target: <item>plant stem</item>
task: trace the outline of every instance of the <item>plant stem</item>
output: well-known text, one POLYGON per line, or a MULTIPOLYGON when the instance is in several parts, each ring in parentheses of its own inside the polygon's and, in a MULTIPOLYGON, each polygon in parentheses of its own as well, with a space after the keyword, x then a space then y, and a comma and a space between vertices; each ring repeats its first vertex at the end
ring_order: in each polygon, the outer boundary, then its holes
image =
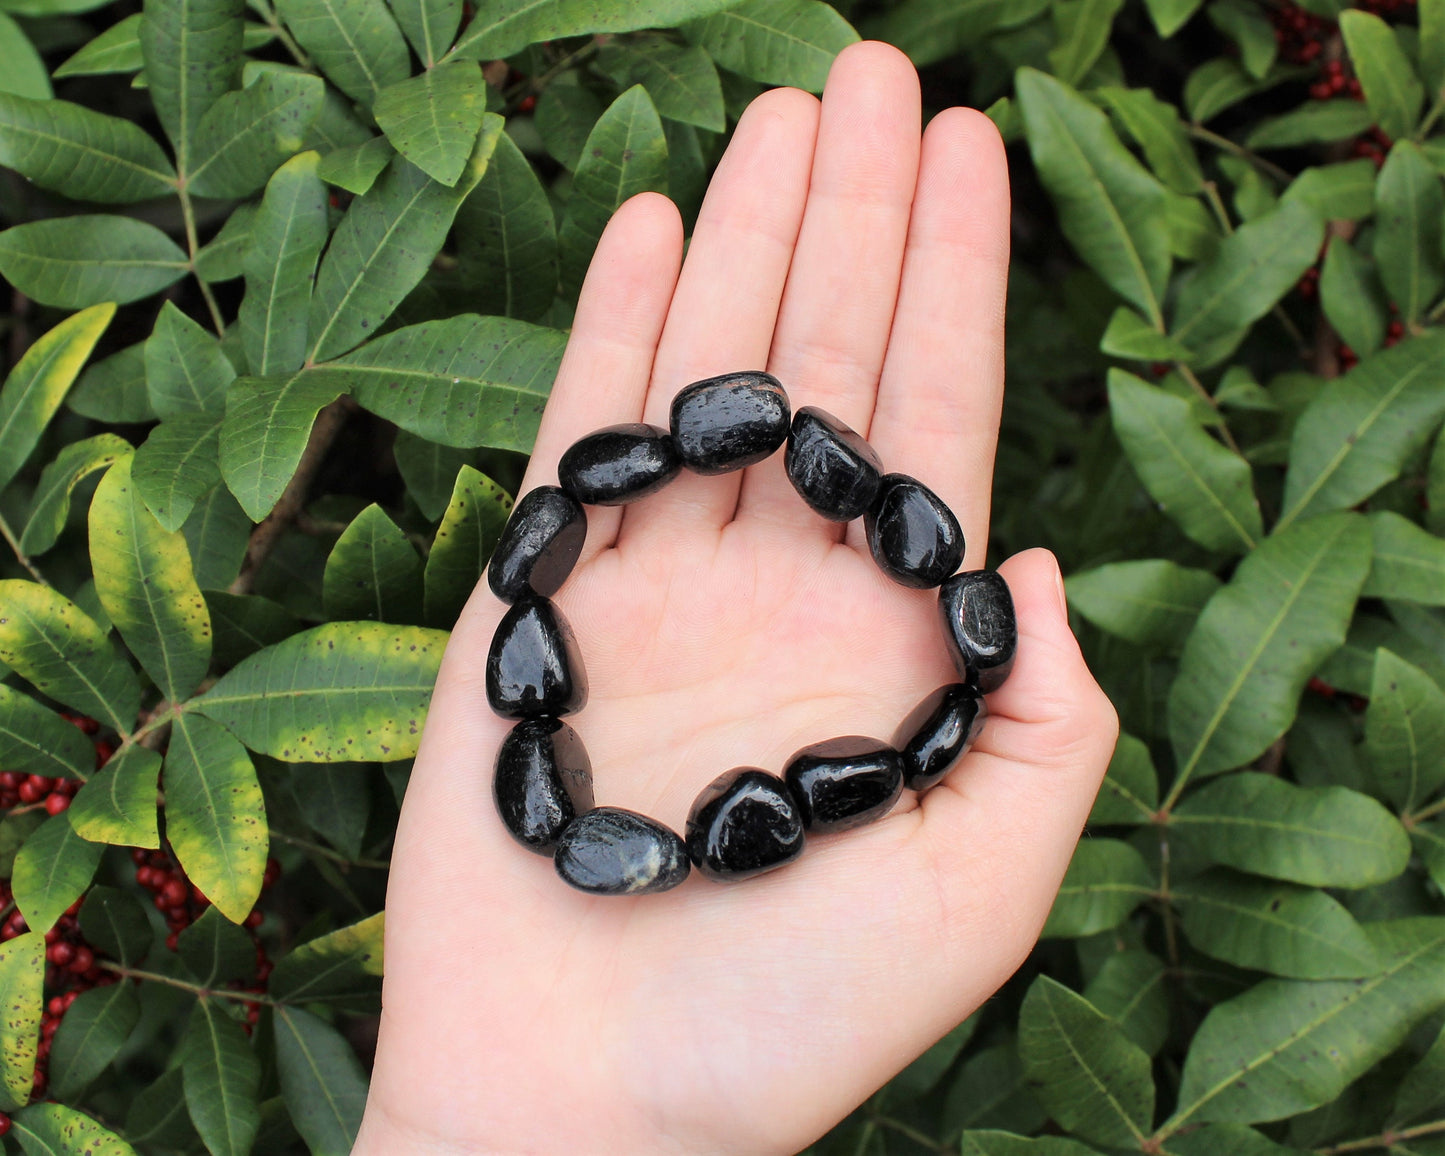
POLYGON ((210 988, 181 979, 159 973, 132 968, 110 961, 102 960, 97 963, 101 968, 126 978, 156 982, 191 992, 199 998, 219 998, 243 1002, 282 1006, 281 1002, 263 993, 210 988))
POLYGON ((1436 99, 1414 134, 1414 139, 1418 142, 1424 141, 1441 116, 1445 111, 1445 87, 1436 94, 1436 99))
POLYGON ((1225 137, 1199 125, 1190 125, 1187 130, 1194 139, 1209 143, 1220 149, 1245 160, 1284 185, 1288 185, 1293 179, 1288 171, 1262 157, 1245 147, 1225 137))
POLYGON ((1433 817, 1445 811, 1445 799, 1441 799, 1418 811, 1401 817, 1408 827, 1433 817))
POLYGON ((1175 369, 1220 418, 1220 433, 1227 446, 1237 455, 1243 456, 1216 401, 1189 366, 1181 362, 1175 362, 1175 369))
POLYGON ((311 70, 312 64, 308 56, 294 40, 277 18, 271 4, 265 0, 253 0, 252 8, 260 14, 266 24, 276 35, 288 52, 300 67, 311 70))
POLYGON ((196 261, 199 248, 194 211, 184 178, 178 183, 178 191, 184 224, 191 271, 195 277, 210 314, 212 322, 218 337, 225 338, 225 325, 216 301, 209 286, 196 269, 196 261))
POLYGON ((51 585, 32 561, 22 550, 17 537, 6 519, 0 513, 0 534, 10 546, 17 559, 36 581, 45 586, 51 585))
POLYGON ((351 859, 342 854, 320 844, 273 829, 270 833, 272 838, 325 858, 345 867, 357 867, 380 870, 389 870, 391 865, 389 860, 366 858, 351 859))
POLYGON ((919 1130, 901 1121, 889 1116, 882 1114, 871 1117, 871 1121, 907 1137, 921 1146, 940 1153, 952 1151, 950 1147, 931 1137, 919 1130))
POLYGON ((514 87, 512 92, 504 95, 513 96, 522 91, 528 91, 533 94, 538 94, 553 80, 564 72, 588 59, 598 51, 599 43, 595 36, 589 42, 563 57, 538 76, 522 82, 514 87))
POLYGON ((1387 1130, 1379 1135, 1346 1142, 1315 1150, 1318 1156, 1333 1156, 1344 1153, 1391 1147, 1401 1142, 1421 1137, 1445 1132, 1445 1120, 1439 1120, 1397 1131, 1387 1130))
POLYGON ((1204 184, 1204 195, 1216 219, 1226 236, 1233 235, 1234 229, 1226 208, 1218 191, 1217 182, 1207 180, 1204 184))

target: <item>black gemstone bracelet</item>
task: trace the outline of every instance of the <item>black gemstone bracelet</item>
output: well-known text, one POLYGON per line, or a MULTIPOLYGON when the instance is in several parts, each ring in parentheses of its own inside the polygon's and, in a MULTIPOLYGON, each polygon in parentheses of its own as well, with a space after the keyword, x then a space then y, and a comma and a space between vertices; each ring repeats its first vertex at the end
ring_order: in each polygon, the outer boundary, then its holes
POLYGON ((577 441, 558 462, 559 486, 539 486, 520 498, 503 531, 486 573, 491 590, 509 606, 490 643, 485 690, 492 710, 518 721, 499 747, 493 796, 506 829, 528 849, 553 857, 556 870, 573 887, 598 895, 662 892, 683 883, 692 868, 717 881, 739 880, 783 866, 800 855, 807 835, 845 831, 885 816, 906 788, 922 793, 940 781, 974 743, 988 714, 984 696, 1008 678, 1018 635, 1008 586, 994 570, 956 572, 965 552, 961 526, 946 504, 924 484, 904 474, 885 474, 877 454, 860 435, 821 409, 806 406, 792 416, 784 387, 767 373, 743 371, 692 383, 673 399, 670 431, 640 423, 609 426, 577 441), (649 817, 621 808, 594 806, 590 761, 581 738, 561 717, 581 710, 589 697, 586 673, 572 629, 551 599, 572 572, 586 537, 585 505, 624 505, 660 490, 683 469, 710 476, 760 463, 786 442, 786 474, 806 504, 829 521, 846 522, 862 515, 870 550, 880 568, 903 586, 937 589, 946 645, 961 679, 931 692, 902 722, 889 742, 851 735, 815 743, 793 754, 780 777, 753 766, 726 771, 702 791, 691 808, 684 838, 649 817))

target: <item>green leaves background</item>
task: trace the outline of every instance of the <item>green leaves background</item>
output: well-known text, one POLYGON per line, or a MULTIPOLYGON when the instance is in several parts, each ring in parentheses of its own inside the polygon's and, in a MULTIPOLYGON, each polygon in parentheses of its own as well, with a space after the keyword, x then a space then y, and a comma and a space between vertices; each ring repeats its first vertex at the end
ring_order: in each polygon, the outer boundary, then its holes
POLYGON ((1006 989, 816 1145, 816 1155, 958 1151, 986 1156, 1431 1151, 1445 1139, 1445 948, 1445 334, 1444 0, 1395 5, 1251 0, 552 0, 472 6, 435 0, 0 0, 0 272, 12 293, 0 430, 0 771, 44 777, 68 810, 19 799, 0 818, 6 930, 0 935, 0 1090, 23 1152, 344 1153, 356 1133, 368 1077, 352 1043, 378 1008, 387 850, 448 629, 496 543, 560 358, 581 278, 609 215, 636 191, 669 193, 691 223, 732 124, 763 85, 821 90, 832 58, 862 33, 895 42, 922 68, 927 104, 984 107, 1012 146, 1016 230, 1009 305, 1009 388, 997 461, 992 560, 1043 543, 1060 555, 1078 634, 1126 729, 1037 951, 1006 989), (149 977, 97 987, 42 959, 50 929, 93 946, 99 975, 149 977), (155 862, 185 877, 184 932, 137 885, 155 862), (56 1030, 45 1001, 84 986, 56 1030), (38 1061, 54 1102, 30 1101, 38 1061))

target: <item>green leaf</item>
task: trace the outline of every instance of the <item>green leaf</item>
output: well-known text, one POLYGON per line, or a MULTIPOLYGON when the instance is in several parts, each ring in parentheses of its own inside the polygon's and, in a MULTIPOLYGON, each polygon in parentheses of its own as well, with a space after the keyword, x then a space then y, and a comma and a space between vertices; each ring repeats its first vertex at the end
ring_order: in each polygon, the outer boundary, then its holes
POLYGON ((1262 522, 1248 463, 1208 435, 1196 422, 1188 402, 1119 369, 1109 371, 1108 386, 1114 429, 1144 487, 1169 517, 1191 538, 1209 549, 1232 552, 1251 549, 1262 536, 1262 522))
POLYGON ((298 631, 302 625, 285 608, 263 597, 252 595, 234 595, 218 590, 205 590, 205 594, 215 630, 215 651, 217 659, 222 665, 233 665, 256 651, 276 643, 298 631))
POLYGON ((561 280, 565 291, 575 298, 607 220, 626 199, 645 190, 666 191, 668 151, 661 122, 646 90, 638 84, 618 97, 593 127, 576 170, 571 193, 558 233, 561 280))
POLYGON ((73 725, 23 693, 0 683, 0 765, 15 772, 84 780, 94 769, 95 755, 91 742, 73 725))
POLYGON ((1042 938, 1079 937, 1094 934, 1117 926, 1124 921, 1139 903, 1155 893, 1156 886, 1142 857, 1132 846, 1117 840, 1086 837, 1078 843, 1062 884, 1041 934, 1042 938))
POLYGON ((1194 15, 1204 0, 1145 0, 1145 5, 1159 35, 1166 39, 1171 37, 1194 15))
POLYGON ((189 176, 191 151, 204 114, 239 81, 243 47, 243 0, 146 0, 145 17, 139 28, 146 78, 157 116, 175 147, 180 171, 189 176))
POLYGON ((1442 253, 1442 239, 1445 235, 1445 191, 1441 185, 1441 176, 1424 157, 1417 146, 1406 140, 1395 143, 1378 178, 1376 193, 1376 229, 1373 252, 1380 277, 1391 299, 1397 304, 1403 321, 1411 327, 1418 322, 1445 284, 1445 257, 1442 253))
POLYGON ((1267 980, 1212 1009, 1193 1038, 1185 1064, 1177 1111, 1165 1127, 1173 1130, 1186 1122, 1229 1121, 1245 1123, 1279 1119, 1333 1101, 1354 1079, 1396 1048, 1416 1023, 1445 1002, 1445 920, 1415 919, 1367 925, 1364 930, 1387 965, 1369 979, 1332 981, 1267 980))
POLYGON ((190 712, 176 717, 164 767, 168 839, 187 875, 231 922, 240 923, 248 916, 260 893, 268 846, 268 829, 261 789, 249 756, 236 739, 209 720, 190 712))
POLYGON ((92 619, 58 592, 36 583, 17 580, 0 580, 0 660, 51 698, 104 722, 126 735, 132 728, 141 698, 141 688, 131 668, 92 619))
POLYGON ((201 1141, 190 1121, 184 1095, 182 1070, 176 1066, 166 1072, 152 1084, 139 1091, 132 1100, 126 1115, 125 1132, 137 1143, 160 1145, 182 1151, 198 1151, 201 1147, 201 1141))
POLYGON ((794 86, 813 92, 821 92, 833 59, 844 48, 858 40, 858 35, 842 16, 820 0, 747 0, 684 26, 683 32, 692 43, 701 45, 718 65, 765 84, 794 86))
POLYGON ((1052 10, 1057 42, 1048 57, 1053 72, 1064 84, 1077 85, 1082 81, 1107 46, 1115 18, 1123 5, 1123 0, 1057 0, 1052 10))
POLYGON ((1019 1013, 1019 1051, 1026 1074, 1049 1113, 1068 1131, 1098 1143, 1133 1147, 1140 1146, 1152 1129, 1154 1090, 1149 1057, 1123 1034, 1122 1030, 1083 998, 1047 976, 1040 976, 1031 986, 1019 1013))
POLYGON ((404 430, 398 430, 393 445, 393 456, 409 497, 427 521, 438 522, 446 511, 458 473, 464 465, 475 467, 481 455, 474 449, 461 449, 437 444, 415 436, 404 430))
POLYGON ((1302 516, 1352 507, 1399 474, 1407 458, 1420 450, 1445 414, 1445 390, 1440 387, 1445 368, 1445 333, 1435 331, 1412 339, 1365 359, 1349 373, 1320 387, 1294 426, 1279 527, 1287 526, 1302 516))
POLYGON ((81 480, 131 452, 130 444, 113 434, 99 434, 64 447, 42 472, 33 500, 32 511, 20 541, 20 549, 32 557, 43 554, 54 545, 65 525, 69 513, 71 493, 81 480))
POLYGON ((242 264, 245 254, 250 247, 256 206, 242 203, 235 208, 215 236, 197 252, 195 263, 197 276, 209 283, 223 282, 240 277, 243 272, 242 264))
POLYGON ((189 696, 204 678, 210 661, 210 619, 194 577, 185 538, 178 532, 163 530, 138 498, 130 476, 130 458, 121 458, 111 467, 97 488, 89 513, 90 547, 99 597, 118 632, 169 701, 178 702, 189 696))
POLYGON ((1107 86, 1098 90, 1098 94, 1129 135, 1141 146, 1150 165, 1163 182, 1178 193, 1192 195, 1202 190, 1204 178, 1197 158, 1175 106, 1154 96, 1148 89, 1129 89, 1107 86))
POLYGON ((1436 436, 1428 458, 1425 496, 1427 507, 1425 518, 1427 527, 1436 534, 1445 534, 1445 426, 1436 436))
POLYGON ((1279 44, 1275 39, 1273 25, 1260 9, 1244 0, 1213 0, 1208 13, 1211 22, 1237 45, 1246 73, 1257 79, 1265 77, 1274 65, 1278 55, 1279 44))
POLYGON ((1234 61, 1225 56, 1219 56, 1207 61, 1192 71, 1186 80, 1183 94, 1185 107, 1192 122, 1202 124, 1260 90, 1266 84, 1252 78, 1234 61))
MULTIPOLYGON (((79 1098, 87 1086, 108 1067, 126 1043, 139 1022, 141 1009, 133 987, 126 983, 116 983, 82 992, 67 1012, 54 1036, 48 1069, 49 1087, 53 1095, 68 1099, 79 1098)), ((250 954, 254 964, 253 949, 250 954)))
POLYGON ((361 104, 371 106, 379 90, 410 76, 410 56, 400 28, 382 0, 278 0, 277 10, 294 37, 326 76, 343 92, 361 104))
POLYGON ((98 884, 89 891, 79 916, 81 930, 87 940, 107 955, 114 957, 126 965, 135 965, 145 958, 153 939, 153 934, 149 920, 141 901, 128 892, 98 884))
POLYGON ((1365 749, 1370 759, 1370 782, 1379 793, 1406 814, 1445 786, 1445 694, 1428 674, 1383 647, 1377 650, 1370 699, 1365 719, 1365 749))
POLYGON ((192 561, 196 582, 203 589, 223 589, 229 586, 239 574, 247 550, 249 537, 253 524, 225 486, 217 486, 198 503, 181 527, 192 561))
POLYGON ((565 333, 504 318, 465 314, 399 329, 326 366, 308 371, 308 376, 338 392, 349 392, 362 407, 421 438, 457 447, 486 446, 530 452, 545 401, 565 347, 565 333))
POLYGON ((1206 602, 1221 585, 1209 571, 1186 568, 1164 558, 1110 564, 1071 576, 1065 583, 1069 605, 1100 628, 1140 645, 1169 649, 1180 648, 1206 602))
POLYGON ((405 624, 416 624, 422 616, 423 568, 419 555, 400 528, 375 503, 365 508, 339 537, 326 563, 322 593, 327 617, 333 620, 367 620, 405 624))
POLYGON ((1242 772, 1218 780, 1189 795, 1175 810, 1170 825, 1216 862, 1251 873, 1317 887, 1363 888, 1393 879, 1405 869, 1409 856, 1409 841, 1400 822, 1375 800, 1343 787, 1307 788, 1262 773, 1242 772))
POLYGON ((42 932, 32 931, 0 944, 0 1008, 4 1009, 0 1017, 0 1109, 12 1111, 30 1100, 44 998, 45 946, 42 932))
POLYGON ((383 967, 384 912, 304 943, 278 960, 270 982, 273 997, 290 1005, 323 1002, 344 1010, 353 1010, 364 1013, 378 1007, 383 967))
POLYGON ((115 306, 103 303, 62 321, 35 341, 15 365, 0 388, 0 490, 20 471, 114 314, 115 306))
POLYGON ((457 183, 466 168, 486 112, 486 85, 477 62, 457 61, 432 68, 415 77, 392 84, 378 92, 372 109, 378 125, 399 153, 433 179, 449 187, 457 183))
POLYGON ((124 18, 95 36, 54 70, 54 78, 60 79, 72 76, 135 72, 145 67, 140 42, 140 26, 144 15, 138 12, 124 18))
POLYGON ((867 30, 873 39, 883 40, 903 50, 919 68, 954 55, 962 49, 977 45, 992 33, 1027 23, 1050 7, 1050 0, 905 0, 889 7, 867 30))
POLYGON ((1419 118, 1424 98, 1424 90, 1407 55, 1392 28, 1376 15, 1362 11, 1351 10, 1341 14, 1339 24, 1351 62, 1363 88, 1366 102, 1375 122, 1392 139, 1404 138, 1412 132, 1419 118))
POLYGON ((1163 332, 1161 300, 1171 264, 1164 187, 1140 165, 1117 138, 1104 115, 1066 85, 1026 67, 1017 73, 1017 94, 1036 170, 1058 208, 1061 228, 1079 256, 1125 299, 1140 309, 1153 326, 1163 332))
POLYGON ((476 470, 464 465, 457 475, 450 502, 436 533, 425 567, 425 619, 432 626, 448 628, 454 623, 491 556, 512 506, 512 500, 500 486, 476 470))
POLYGON ((1361 517, 1343 514, 1320 517, 1274 533, 1242 560, 1230 581, 1210 599, 1186 642, 1168 702, 1169 732, 1179 768, 1174 795, 1195 774, 1201 777, 1244 765, 1267 749, 1292 723, 1305 682, 1324 659, 1342 643, 1369 565, 1368 525, 1361 517))
POLYGON ((27 1156, 137 1156, 132 1146, 91 1118, 77 1110, 58 1103, 45 1102, 32 1104, 13 1117, 15 1133, 27 1156))
POLYGON ((1362 596, 1404 600, 1427 605, 1445 605, 1445 541, 1418 526, 1405 517, 1390 511, 1380 511, 1369 515, 1374 545, 1372 568, 1362 591, 1362 596))
POLYGON ((237 374, 214 336, 168 301, 162 307, 151 336, 145 344, 146 379, 152 408, 163 419, 185 414, 215 413, 224 407, 227 387, 237 374))
POLYGON ((290 786, 302 816, 310 827, 351 861, 360 858, 371 807, 371 797, 366 784, 367 764, 335 763, 291 766, 290 786))
POLYGON ((972 1014, 945 1034, 895 1076, 887 1085, 886 1094, 890 1105, 914 1101, 933 1089, 952 1066, 973 1035, 980 1018, 972 1014))
POLYGON ((715 132, 726 130, 726 116, 721 85, 716 68, 706 50, 698 45, 684 46, 659 36, 615 42, 602 48, 596 65, 622 90, 639 83, 646 88, 660 116, 715 132))
POLYGON ((0 162, 44 188, 60 191, 75 200, 124 204, 175 193, 175 171, 156 142, 133 122, 96 112, 77 104, 58 100, 33 100, 0 92, 0 162))
POLYGON ((308 129, 320 111, 325 83, 313 74, 268 71, 260 74, 247 88, 221 96, 200 121, 193 150, 190 183, 193 195, 213 197, 244 197, 261 188, 279 165, 303 149, 308 129))
POLYGON ((1168 1150, 1176 1156, 1214 1156, 1226 1152, 1231 1156, 1307 1156, 1298 1149, 1283 1147, 1250 1128, 1235 1124, 1215 1124, 1195 1129, 1170 1139, 1168 1150))
POLYGON ((692 18, 704 16, 728 6, 733 0, 495 0, 473 18, 449 55, 464 59, 486 60, 513 55, 529 44, 598 32, 625 32, 648 28, 672 27, 692 18))
POLYGON ((46 219, 16 226, 0 233, 0 273, 24 294, 43 304, 63 308, 82 308, 108 302, 123 304, 148 296, 178 281, 189 270, 187 255, 156 227, 136 219, 111 215, 81 215, 46 219))
POLYGON ((483 130, 474 149, 467 174, 452 189, 435 182, 403 158, 395 159, 374 187, 353 202, 333 236, 318 272, 310 308, 311 361, 328 360, 346 352, 374 333, 423 276, 445 240, 458 207, 482 175, 501 128, 501 117, 486 113, 483 130))
POLYGON ((1167 1039, 1170 1013, 1167 970, 1161 960, 1147 951, 1127 950, 1111 954, 1084 992, 1084 997, 1097 1010, 1116 1023, 1128 1038, 1150 1055, 1157 1053, 1167 1039))
POLYGON ((1319 216, 1325 219, 1361 220, 1373 212, 1377 169, 1369 157, 1306 168, 1294 179, 1283 194, 1284 199, 1298 198, 1311 205, 1319 216))
POLYGON ((1170 336, 1197 351, 1208 348, 1209 344, 1244 329, 1266 314, 1316 260, 1324 237, 1324 223, 1309 205, 1297 200, 1288 200, 1244 225, 1221 243, 1213 257, 1197 266, 1190 277, 1182 283, 1173 313, 1170 336))
POLYGON ((260 1122, 258 1102, 261 1067, 240 1025, 219 1006, 223 1001, 199 1000, 195 1005, 179 1049, 185 1097, 190 1117, 212 1156, 247 1156, 260 1122))
POLYGON ((190 926, 178 936, 178 948, 182 961, 202 986, 211 987, 230 982, 251 979, 256 965, 256 951, 250 935, 241 927, 225 918, 218 908, 211 906, 190 926))
POLYGON ((1372 354, 1383 344, 1388 317, 1386 304, 1373 263, 1341 236, 1334 236, 1330 239, 1320 279, 1320 303, 1327 319, 1347 345, 1362 357, 1372 354))
POLYGON ((253 750, 292 762, 389 761, 414 756, 446 639, 445 632, 417 627, 395 627, 378 623, 329 623, 296 635, 249 658, 220 679, 206 695, 192 701, 191 707, 231 729, 253 750))
POLYGON ((601 101, 591 89, 577 84, 552 84, 541 94, 534 112, 534 125, 547 152, 570 172, 575 170, 583 155, 588 135, 604 111, 601 101))
POLYGON ((1185 347, 1153 327, 1129 306, 1121 305, 1116 308, 1100 341, 1099 350, 1110 356, 1142 361, 1163 361, 1188 360, 1189 352, 1185 347))
POLYGON ((503 133, 481 181, 457 213, 459 276, 475 291, 479 311, 534 321, 545 313, 555 297, 558 277, 556 231, 551 204, 532 166, 508 134, 503 133))
POLYGON ((259 522, 270 512, 295 473, 318 413, 339 395, 324 377, 300 371, 269 378, 240 378, 228 392, 226 417, 220 427, 219 454, 222 477, 251 520, 259 522))
POLYGON ((65 812, 45 820, 23 845, 15 859, 12 882, 16 904, 22 912, 29 927, 36 932, 47 932, 65 911, 90 886, 104 849, 85 840, 75 833, 65 812))
POLYGON ((1257 150, 1293 148, 1301 146, 1347 140, 1364 132, 1375 122, 1372 113, 1357 101, 1341 98, 1332 100, 1308 102, 1285 114, 1261 121, 1246 137, 1247 147, 1257 150))
POLYGON ((1427 1052, 1400 1083, 1390 1118, 1391 1123, 1403 1124, 1426 1118, 1427 1114, 1434 1114, 1445 1102, 1445 1029, 1443 1029, 1427 1052))
POLYGON ((1372 976, 1382 964, 1364 930, 1341 904, 1321 890, 1267 881, 1217 870, 1175 885, 1171 892, 1179 909, 1183 931, 1195 947, 1213 957, 1241 967, 1298 979, 1338 979, 1372 976))
POLYGON ((427 69, 432 68, 446 51, 455 38, 463 16, 463 0, 392 0, 390 7, 398 23, 427 69))
POLYGON ((944 1103, 942 1127, 945 1140, 956 1136, 961 1129, 990 1128, 1009 1128, 1019 1132, 1031 1132, 1044 1126, 1048 1118, 1029 1090, 1013 1039, 984 1049, 965 1059, 944 1103))
POLYGON ((0 13, 0 59, 7 61, 7 69, 0 77, 0 93, 12 93, 20 97, 41 101, 50 99, 53 93, 44 63, 34 46, 17 23, 7 15, 0 13))
POLYGON ((1158 780, 1146 743, 1125 732, 1121 732, 1105 778, 1089 816, 1089 825, 1138 824, 1152 821, 1158 807, 1158 780))
POLYGON ((145 381, 144 342, 127 347, 115 354, 89 365, 66 397, 64 404, 75 413, 100 421, 119 424, 153 421, 157 416, 151 409, 145 381))
POLYGON ((378 177, 396 154, 389 141, 383 135, 366 139, 329 152, 318 164, 317 176, 326 183, 342 188, 358 196, 369 191, 378 177))
POLYGON ((287 161, 272 176, 251 231, 252 242, 243 261, 247 289, 238 314, 248 367, 258 376, 293 372, 304 362, 307 348, 307 314, 316 264, 328 234, 326 190, 317 175, 318 155, 309 151, 287 161))
POLYGON ((172 530, 184 524, 199 501, 221 481, 218 459, 222 415, 211 413, 191 413, 174 417, 153 428, 148 438, 135 452, 131 466, 132 480, 139 496, 164 529, 172 530))
POLYGON ((130 744, 92 776, 75 797, 66 813, 75 832, 92 843, 159 848, 157 805, 161 759, 153 750, 130 744))
POLYGON ((1445 84, 1445 7, 1440 0, 1419 0, 1419 56, 1420 72, 1426 90, 1433 100, 1437 98, 1445 84))
POLYGON ((290 1115, 314 1156, 348 1156, 355 1141, 367 1095, 367 1077, 347 1039, 323 1020, 300 1008, 277 1007, 275 1021, 278 1075, 290 1115))
POLYGON ((1031 1138, 998 1131, 971 1131, 963 1134, 961 1141, 961 1156, 1097 1156, 1095 1151, 1078 1142, 1061 1137, 1047 1136, 1031 1138))

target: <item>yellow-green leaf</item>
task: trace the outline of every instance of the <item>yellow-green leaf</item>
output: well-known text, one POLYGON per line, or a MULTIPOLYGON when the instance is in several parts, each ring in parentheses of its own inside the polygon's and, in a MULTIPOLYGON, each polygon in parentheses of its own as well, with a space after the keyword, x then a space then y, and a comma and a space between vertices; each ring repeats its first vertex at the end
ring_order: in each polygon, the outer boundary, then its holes
POLYGON ((0 767, 17 772, 46 776, 85 779, 94 769, 95 754, 91 742, 73 725, 25 694, 0 683, 0 767))
POLYGON ((44 999, 43 990, 46 946, 41 932, 32 931, 0 944, 0 1073, 0 1108, 9 1111, 27 1103, 30 1097, 44 999))
POLYGON ((27 1156, 137 1156, 131 1145, 90 1117, 75 1109, 55 1102, 44 1102, 31 1105, 13 1117, 15 1134, 27 1156))
POLYGON ((159 847, 157 804, 161 758, 154 751, 131 744, 92 776, 76 795, 67 813, 72 827, 82 838, 96 843, 154 848, 159 847))
POLYGON ((477 62, 457 61, 435 67, 418 75, 383 88, 377 93, 372 112, 379 126, 399 153, 436 181, 449 187, 457 183, 466 167, 486 111, 486 85, 477 62))
POLYGON ((223 478, 249 517, 259 522, 270 512, 294 474, 318 413, 340 393, 323 377, 302 371, 275 377, 239 379, 228 392, 226 415, 220 430, 220 462, 223 478))
POLYGON ((450 502, 438 528, 426 563, 425 576, 425 613, 429 624, 449 630, 489 560, 512 506, 512 499, 499 485, 470 466, 463 465, 457 474, 450 502))
POLYGON ((291 1004, 324 1002, 340 1008, 366 1012, 378 1003, 383 965, 384 913, 379 913, 360 922, 308 941, 278 960, 269 986, 273 996, 291 1004))
POLYGON ((83 478, 111 464, 120 457, 131 452, 130 444, 115 434, 103 433, 66 445, 43 470, 35 494, 30 515, 20 541, 21 550, 32 557, 42 554, 54 545, 65 525, 70 509, 71 493, 83 478))
POLYGON ((13 871, 12 884, 15 900, 32 931, 47 932, 71 904, 82 894, 92 881, 103 851, 101 846, 88 842, 75 833, 64 812, 46 820, 26 841, 16 856, 13 871))

